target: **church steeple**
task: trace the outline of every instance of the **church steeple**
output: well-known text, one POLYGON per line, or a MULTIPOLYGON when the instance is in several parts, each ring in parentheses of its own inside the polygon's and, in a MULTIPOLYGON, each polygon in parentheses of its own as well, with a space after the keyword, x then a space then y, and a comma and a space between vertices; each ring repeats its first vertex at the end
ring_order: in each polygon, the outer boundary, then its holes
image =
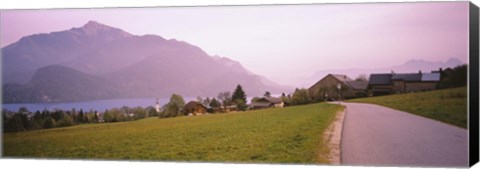
POLYGON ((156 103, 155 108, 158 114, 160 111, 160 109, 159 100, 160 99, 156 98, 156 103))

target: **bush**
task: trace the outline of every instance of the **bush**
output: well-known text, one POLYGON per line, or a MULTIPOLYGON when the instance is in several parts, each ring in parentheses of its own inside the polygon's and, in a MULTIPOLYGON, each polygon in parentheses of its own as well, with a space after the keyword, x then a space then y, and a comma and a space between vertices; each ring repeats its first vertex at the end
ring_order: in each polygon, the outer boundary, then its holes
POLYGON ((45 120, 41 119, 37 119, 33 120, 32 130, 33 129, 34 130, 43 129, 45 120))
POLYGON ((148 117, 148 112, 146 112, 143 108, 139 107, 135 107, 137 108, 134 108, 134 118, 135 120, 140 119, 142 119, 148 117))
POLYGON ((54 119, 50 117, 47 117, 44 122, 44 126, 43 127, 44 129, 53 128, 56 126, 56 123, 54 119))
POLYGON ((57 127, 66 127, 74 125, 75 123, 73 119, 70 115, 67 115, 65 114, 62 119, 59 120, 56 124, 57 127))
POLYGON ((308 91, 309 90, 301 88, 303 89, 296 89, 292 96, 291 100, 291 104, 294 105, 300 105, 312 103, 313 101, 309 95, 308 91))

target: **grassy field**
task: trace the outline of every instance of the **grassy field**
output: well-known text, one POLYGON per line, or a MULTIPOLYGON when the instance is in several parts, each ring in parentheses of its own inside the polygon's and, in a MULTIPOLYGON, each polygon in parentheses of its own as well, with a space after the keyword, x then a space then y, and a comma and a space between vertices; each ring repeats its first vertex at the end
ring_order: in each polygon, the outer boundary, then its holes
POLYGON ((402 94, 398 94, 386 96, 375 97, 347 100, 350 102, 354 102, 371 103, 381 105, 408 112, 429 118, 437 120, 454 125, 464 128, 467 126, 467 90, 466 86, 461 88, 448 89, 426 92, 402 94))
POLYGON ((92 124, 27 132, 9 133, 4 134, 3 155, 7 157, 65 158, 84 159, 126 159, 168 161, 232 162, 279 163, 328 163, 326 155, 329 151, 327 147, 323 142, 322 133, 334 119, 336 112, 343 108, 339 106, 322 103, 303 106, 230 113, 164 119, 150 118, 137 121, 105 124, 92 124))

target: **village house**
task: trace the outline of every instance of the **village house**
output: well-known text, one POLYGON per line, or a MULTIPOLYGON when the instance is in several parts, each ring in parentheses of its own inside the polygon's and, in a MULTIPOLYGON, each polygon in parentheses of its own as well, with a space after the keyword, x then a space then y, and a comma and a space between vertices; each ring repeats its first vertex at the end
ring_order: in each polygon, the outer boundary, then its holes
POLYGON ((368 82, 363 80, 353 80, 349 77, 345 75, 333 74, 329 74, 323 78, 313 85, 308 89, 309 94, 312 98, 317 100, 320 99, 328 100, 329 99, 339 99, 339 98, 343 99, 348 98, 363 97, 367 95, 368 82))
POLYGON ((413 92, 424 91, 435 90, 437 84, 440 80, 440 71, 433 71, 429 73, 423 73, 420 71, 417 73, 395 73, 393 72, 386 74, 371 74, 369 80, 368 86, 372 93, 372 95, 382 95, 398 93, 413 92))
POLYGON ((228 106, 212 107, 212 111, 216 113, 221 112, 221 113, 225 113, 233 111, 237 111, 238 110, 237 105, 226 105, 228 106))
POLYGON ((183 110, 186 116, 187 115, 191 116, 194 115, 203 115, 207 113, 207 107, 199 102, 195 101, 190 101, 184 106, 183 110))
POLYGON ((285 105, 284 104, 281 98, 271 97, 263 97, 254 101, 250 104, 249 109, 254 109, 271 108, 281 108, 285 105))

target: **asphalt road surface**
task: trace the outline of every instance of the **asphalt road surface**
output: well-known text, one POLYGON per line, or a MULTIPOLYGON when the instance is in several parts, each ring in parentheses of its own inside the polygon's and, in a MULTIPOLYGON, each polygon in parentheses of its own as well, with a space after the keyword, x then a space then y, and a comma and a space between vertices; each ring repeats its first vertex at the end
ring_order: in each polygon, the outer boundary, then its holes
POLYGON ((353 103, 341 103, 347 106, 342 136, 341 151, 341 161, 342 165, 358 166, 384 166, 451 167, 468 167, 468 155, 467 130, 462 128, 440 122, 415 115, 381 106, 371 104, 353 103))

